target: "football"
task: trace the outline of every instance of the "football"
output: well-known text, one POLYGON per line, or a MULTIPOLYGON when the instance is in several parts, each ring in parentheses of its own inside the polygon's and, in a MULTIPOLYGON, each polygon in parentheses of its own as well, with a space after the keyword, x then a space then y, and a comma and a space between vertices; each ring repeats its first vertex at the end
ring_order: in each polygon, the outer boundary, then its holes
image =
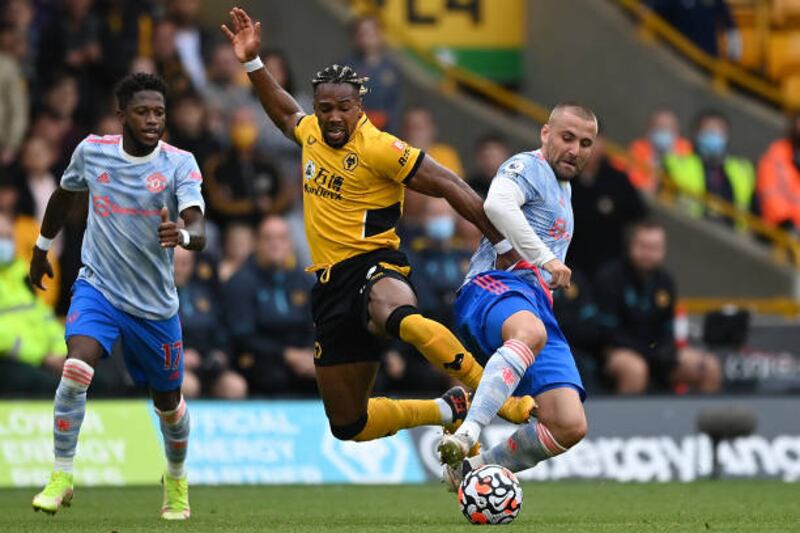
POLYGON ((507 469, 498 465, 486 465, 469 472, 464 478, 458 490, 458 499, 460 508, 465 517, 473 524, 483 524, 494 525, 511 523, 519 514, 523 499, 523 491, 515 475, 507 469))

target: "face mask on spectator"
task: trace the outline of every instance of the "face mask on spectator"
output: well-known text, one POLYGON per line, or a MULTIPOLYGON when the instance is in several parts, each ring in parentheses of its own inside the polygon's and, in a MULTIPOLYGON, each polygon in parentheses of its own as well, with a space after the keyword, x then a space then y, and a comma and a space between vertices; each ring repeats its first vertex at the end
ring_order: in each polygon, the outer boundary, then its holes
POLYGON ((240 150, 248 150, 253 146, 256 140, 258 133, 256 126, 251 124, 243 123, 244 124, 239 124, 233 127, 231 131, 231 141, 234 147, 240 150))
POLYGON ((701 131, 697 137, 697 150, 700 155, 706 157, 717 157, 721 156, 725 153, 727 142, 725 135, 718 131, 714 130, 709 130, 707 131, 701 131))
POLYGON ((5 265, 9 263, 14 260, 15 256, 15 245, 13 240, 9 239, 0 239, 0 265, 5 265))
POLYGON ((432 239, 443 241, 450 239, 455 234, 455 221, 453 217, 449 216, 438 216, 429 219, 426 223, 425 227, 427 236, 432 239))
POLYGON ((650 141, 659 153, 667 153, 671 152, 675 141, 675 135, 670 129, 661 128, 653 131, 650 135, 650 141))

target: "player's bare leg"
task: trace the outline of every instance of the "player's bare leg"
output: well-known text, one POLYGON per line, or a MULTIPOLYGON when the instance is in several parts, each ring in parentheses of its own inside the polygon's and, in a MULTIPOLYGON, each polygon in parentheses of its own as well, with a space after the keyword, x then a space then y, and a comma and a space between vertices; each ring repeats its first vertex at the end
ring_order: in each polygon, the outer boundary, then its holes
POLYGON ((32 505, 34 510, 54 514, 63 506, 70 506, 73 496, 73 465, 80 429, 86 411, 86 393, 93 377, 94 368, 103 354, 103 348, 94 338, 77 335, 69 338, 67 342, 68 353, 54 401, 54 452, 55 458, 54 469, 46 486, 33 499, 32 505))
POLYGON ((481 432, 493 419, 502 405, 511 395, 528 369, 534 362, 535 357, 545 345, 547 338, 545 326, 532 312, 524 310, 510 315, 502 324, 502 339, 504 343, 490 358, 484 371, 484 376, 475 394, 470 411, 461 427, 452 435, 444 435, 439 450, 442 462, 457 467, 468 455, 471 449, 477 444, 481 432))
MULTIPOLYGON (((483 374, 483 369, 473 356, 449 330, 438 322, 426 318, 417 311, 417 301, 416 296, 408 283, 393 277, 384 277, 371 285, 368 306, 370 320, 368 326, 371 333, 379 335, 390 335, 412 345, 431 363, 437 368, 441 369, 471 388, 477 388, 483 374)), ((518 398, 509 398, 501 408, 499 415, 515 424, 527 421, 535 404, 530 396, 518 398)))
POLYGON ((189 503, 187 479, 184 465, 187 453, 190 424, 189 413, 179 388, 171 391, 152 391, 153 402, 160 420, 160 425, 164 442, 167 468, 162 478, 163 494, 163 501, 161 511, 161 517, 167 520, 184 520, 190 517, 191 513, 189 503))
POLYGON ((402 429, 424 425, 451 424, 455 418, 463 418, 466 413, 468 402, 466 392, 460 387, 453 388, 440 398, 429 400, 394 400, 387 398, 370 398, 379 364, 375 362, 358 362, 329 366, 317 366, 316 373, 318 386, 333 435, 340 440, 366 441, 391 435, 402 429))
POLYGON ((562 387, 546 391, 536 396, 537 407, 535 411, 536 420, 532 420, 527 424, 521 426, 506 440, 475 457, 465 459, 462 464, 455 467, 444 465, 444 480, 450 490, 455 491, 466 473, 472 469, 487 464, 498 464, 507 468, 516 473, 533 467, 540 462, 565 452, 583 439, 587 432, 587 421, 579 393, 571 387, 562 387))

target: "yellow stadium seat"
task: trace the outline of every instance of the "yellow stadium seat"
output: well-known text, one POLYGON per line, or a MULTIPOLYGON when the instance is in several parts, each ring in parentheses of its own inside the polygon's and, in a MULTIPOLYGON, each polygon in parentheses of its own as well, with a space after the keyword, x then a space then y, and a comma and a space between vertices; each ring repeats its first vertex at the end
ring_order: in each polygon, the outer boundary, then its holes
POLYGON ((788 107, 793 110, 797 110, 800 109, 800 72, 794 73, 785 76, 781 81, 781 88, 788 107))
POLYGON ((780 26, 787 24, 793 21, 800 21, 800 0, 770 0, 771 11, 770 16, 773 24, 780 26))
POLYGON ((767 75, 771 78, 778 80, 791 73, 800 70, 800 31, 783 31, 781 32, 774 32, 770 35, 769 39, 767 63, 767 75))

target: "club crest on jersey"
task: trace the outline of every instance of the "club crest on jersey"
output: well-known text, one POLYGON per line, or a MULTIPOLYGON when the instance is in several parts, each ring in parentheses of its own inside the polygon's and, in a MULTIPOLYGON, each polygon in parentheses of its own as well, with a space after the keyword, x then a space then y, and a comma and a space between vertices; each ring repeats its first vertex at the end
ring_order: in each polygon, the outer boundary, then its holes
POLYGON ((316 172, 316 166, 314 162, 308 159, 304 167, 304 175, 305 179, 310 180, 315 176, 316 172))
POLYGON ((348 152, 343 161, 343 166, 346 171, 352 171, 358 166, 359 160, 357 155, 353 152, 348 152))
POLYGON ((524 169, 524 164, 520 161, 513 161, 505 168, 504 173, 507 174, 521 174, 524 169))
POLYGON ((314 144, 317 142, 315 138, 311 135, 309 135, 307 139, 307 145, 309 145, 309 146, 314 144))
POLYGON ((99 183, 107 184, 110 183, 110 178, 108 172, 104 172, 97 176, 96 181, 99 183))
POLYGON ((146 181, 146 186, 149 191, 154 194, 162 192, 166 188, 166 184, 167 180, 165 176, 159 173, 154 173, 149 176, 146 181))

